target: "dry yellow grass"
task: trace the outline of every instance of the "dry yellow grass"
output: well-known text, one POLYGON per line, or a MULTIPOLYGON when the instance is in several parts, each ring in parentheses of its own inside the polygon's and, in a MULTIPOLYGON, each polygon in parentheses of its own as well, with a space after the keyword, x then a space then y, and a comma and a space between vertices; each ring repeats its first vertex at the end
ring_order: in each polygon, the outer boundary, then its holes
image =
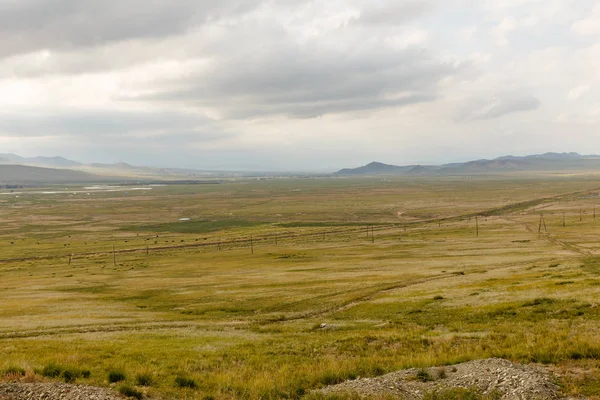
POLYGON ((590 382, 567 386, 569 391, 595 390, 600 289, 600 265, 595 238, 600 220, 592 218, 598 183, 585 177, 520 177, 508 178, 376 180, 372 179, 343 179, 244 181, 206 186, 156 187, 150 193, 100 193, 90 196, 28 194, 2 198, 0 214, 6 223, 0 232, 3 259, 42 257, 0 263, 0 371, 13 366, 41 371, 51 363, 92 373, 80 382, 106 385, 108 370, 122 369, 133 386, 139 373, 153 375, 148 394, 182 398, 300 398, 311 389, 357 376, 372 376, 400 368, 428 366, 497 355, 522 362, 585 363, 593 371, 590 382), (197 388, 181 388, 175 383, 178 376, 193 379, 197 388), (112 246, 141 251, 117 254, 114 266, 112 246), (542 209, 548 232, 537 233, 542 209), (475 217, 478 213, 479 235, 475 236, 475 217), (191 217, 192 225, 177 220, 191 217), (372 225, 374 239, 366 234, 372 225))

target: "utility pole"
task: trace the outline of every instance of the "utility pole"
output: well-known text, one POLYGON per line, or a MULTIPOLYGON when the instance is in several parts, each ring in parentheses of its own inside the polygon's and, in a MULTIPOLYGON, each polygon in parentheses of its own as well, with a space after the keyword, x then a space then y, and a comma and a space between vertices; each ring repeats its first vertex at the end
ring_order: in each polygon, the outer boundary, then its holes
POLYGON ((544 228, 546 233, 548 232, 545 222, 545 218, 544 220, 543 216, 542 214, 542 219, 544 228))
POLYGON ((542 233, 541 232, 542 225, 544 228, 546 233, 547 231, 547 229, 543 215, 543 213, 540 213, 540 218, 538 230, 538 233, 542 233))
POLYGON ((476 214, 475 218, 476 222, 476 237, 480 236, 479 235, 478 217, 476 214))
POLYGON ((116 266, 116 253, 115 246, 113 243, 113 266, 116 266))

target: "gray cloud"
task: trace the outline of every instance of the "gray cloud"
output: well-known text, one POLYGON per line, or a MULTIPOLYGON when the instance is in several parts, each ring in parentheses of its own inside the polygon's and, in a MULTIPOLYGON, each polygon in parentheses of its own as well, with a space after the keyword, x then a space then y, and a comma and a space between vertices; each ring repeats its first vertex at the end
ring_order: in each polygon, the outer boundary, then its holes
POLYGON ((365 150, 365 162, 387 153, 389 162, 426 162, 426 157, 484 156, 492 139, 504 143, 497 151, 510 151, 515 144, 504 134, 518 121, 528 123, 527 132, 555 132, 555 143, 572 144, 564 131, 582 138, 585 130, 587 143, 599 143, 591 122, 598 119, 598 94, 591 89, 582 101, 564 101, 565 94, 574 87, 598 87, 597 65, 600 49, 595 41, 575 35, 570 29, 589 16, 595 0, 583 0, 575 6, 564 0, 543 1, 337 0, 0 0, 0 136, 5 151, 60 154, 78 159, 111 157, 142 164, 145 157, 155 165, 195 164, 200 152, 206 165, 261 163, 292 166, 313 165, 311 158, 322 141, 321 164, 336 158, 335 165, 356 163, 356 149, 365 150), (494 31, 506 17, 515 22, 510 45, 499 49, 494 42, 494 31), (447 151, 469 136, 471 150, 447 151), (587 116, 585 122, 562 120, 577 113, 587 116), (519 114, 536 110, 535 118, 520 118, 519 114), (472 97, 457 114, 455 106, 472 97), (432 142, 444 149, 433 155, 432 142), (363 141, 366 132, 378 139, 363 141), (539 121, 554 121, 549 127, 539 121))
POLYGON ((381 25, 387 24, 394 25, 398 25, 415 18, 425 13, 432 6, 431 1, 400 1, 392 3, 382 3, 376 4, 371 3, 361 12, 359 21, 366 24, 381 25))
MULTIPOLYGON (((440 61, 430 52, 389 42, 391 38, 401 42, 403 31, 380 30, 379 24, 392 24, 395 30, 405 21, 423 13, 430 6, 428 1, 385 2, 363 5, 359 23, 348 29, 334 28, 315 37, 300 38, 298 30, 290 30, 277 16, 306 12, 304 6, 318 4, 259 0, 245 1, 152 1, 133 0, 117 6, 114 1, 70 0, 12 0, 0 5, 0 30, 10 31, 18 37, 15 50, 50 47, 56 50, 43 57, 27 55, 14 56, 0 63, 0 76, 33 78, 48 75, 65 75, 113 70, 159 59, 188 62, 210 60, 209 67, 186 73, 176 80, 162 80, 158 77, 147 87, 140 88, 140 92, 153 94, 135 98, 123 91, 124 98, 212 109, 225 118, 249 118, 265 115, 280 115, 303 118, 331 113, 399 106, 431 101, 438 99, 437 82, 458 72, 457 67, 440 61), (249 18, 238 18, 262 5, 266 8, 249 18)), ((0 41, 0 55, 4 44, 13 43, 0 41)))
POLYGON ((482 98, 473 100, 459 112, 458 119, 464 121, 482 120, 499 118, 512 113, 531 111, 538 109, 541 105, 541 101, 532 95, 520 93, 501 93, 488 98, 482 98))
POLYGON ((438 97, 437 86, 440 79, 458 74, 462 68, 439 60, 431 53, 416 48, 392 46, 383 38, 371 37, 366 41, 362 36, 364 31, 357 29, 349 33, 343 30, 301 43, 277 26, 266 27, 247 26, 213 45, 225 50, 223 54, 215 53, 208 67, 186 75, 176 80, 157 82, 153 94, 132 99, 175 104, 184 104, 217 109, 226 118, 244 118, 274 114, 295 117, 312 117, 335 112, 362 110, 432 101, 438 97))
POLYGON ((13 55, 43 49, 75 49, 134 39, 153 39, 182 33, 195 26, 214 20, 244 13, 256 7, 261 1, 179 0, 175 1, 167 0, 129 0, 125 1, 109 0, 5 0, 0 3, 0 56, 13 55))
POLYGON ((111 110, 93 111, 69 111, 65 110, 46 113, 42 112, 0 115, 0 132, 3 136, 22 137, 53 137, 57 136, 68 137, 98 137, 104 140, 111 138, 122 138, 139 134, 146 139, 160 140, 162 133, 168 132, 170 143, 192 141, 209 141, 228 137, 232 135, 221 131, 210 121, 193 114, 166 112, 131 112, 111 110))

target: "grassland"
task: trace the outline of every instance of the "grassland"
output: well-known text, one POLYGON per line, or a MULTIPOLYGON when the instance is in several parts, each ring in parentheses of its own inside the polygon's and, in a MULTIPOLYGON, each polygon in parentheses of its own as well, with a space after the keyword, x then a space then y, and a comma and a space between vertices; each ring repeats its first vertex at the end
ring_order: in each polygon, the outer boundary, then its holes
POLYGON ((203 399, 302 399, 310 390, 347 379, 378 375, 398 369, 452 363, 493 356, 554 365, 566 393, 599 395, 600 245, 597 239, 600 218, 593 215, 600 196, 600 177, 593 176, 528 176, 472 178, 390 178, 239 180, 221 184, 155 187, 145 191, 42 194, 31 192, 0 195, 0 371, 59 369, 76 382, 109 386, 109 373, 123 373, 126 383, 153 397, 203 399))

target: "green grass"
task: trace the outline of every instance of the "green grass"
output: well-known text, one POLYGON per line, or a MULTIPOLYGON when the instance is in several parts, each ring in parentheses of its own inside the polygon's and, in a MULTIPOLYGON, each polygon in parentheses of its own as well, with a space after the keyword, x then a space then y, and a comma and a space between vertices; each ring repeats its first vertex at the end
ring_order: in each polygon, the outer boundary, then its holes
POLYGON ((228 229, 255 227, 269 223, 243 220, 226 220, 210 220, 188 221, 181 221, 170 223, 154 224, 150 225, 132 226, 123 228, 124 231, 141 232, 164 232, 197 234, 200 233, 210 233, 228 229))
POLYGON ((378 222, 374 223, 364 222, 337 222, 331 221, 327 222, 319 221, 305 221, 303 222, 294 222, 282 223, 278 224, 279 227, 288 228, 314 227, 326 228, 329 227, 369 227, 374 226, 385 225, 378 222))

